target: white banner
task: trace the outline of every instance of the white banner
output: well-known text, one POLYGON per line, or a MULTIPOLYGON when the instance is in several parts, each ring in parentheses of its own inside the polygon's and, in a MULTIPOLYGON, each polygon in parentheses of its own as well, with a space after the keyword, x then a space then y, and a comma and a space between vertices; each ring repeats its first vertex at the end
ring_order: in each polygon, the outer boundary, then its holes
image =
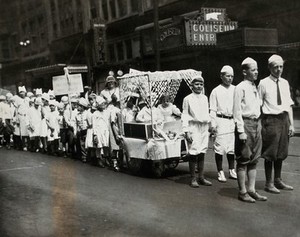
POLYGON ((67 79, 66 75, 62 75, 53 77, 52 79, 54 94, 57 95, 61 95, 75 93, 79 93, 83 92, 83 87, 82 78, 81 74, 69 74, 67 79))

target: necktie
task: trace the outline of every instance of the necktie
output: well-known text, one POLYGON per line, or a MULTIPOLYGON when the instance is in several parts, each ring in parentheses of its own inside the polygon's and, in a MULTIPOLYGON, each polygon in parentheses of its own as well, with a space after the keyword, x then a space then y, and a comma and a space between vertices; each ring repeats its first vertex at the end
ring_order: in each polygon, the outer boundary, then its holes
POLYGON ((279 87, 279 78, 276 82, 277 86, 277 104, 279 105, 283 104, 282 103, 279 87))

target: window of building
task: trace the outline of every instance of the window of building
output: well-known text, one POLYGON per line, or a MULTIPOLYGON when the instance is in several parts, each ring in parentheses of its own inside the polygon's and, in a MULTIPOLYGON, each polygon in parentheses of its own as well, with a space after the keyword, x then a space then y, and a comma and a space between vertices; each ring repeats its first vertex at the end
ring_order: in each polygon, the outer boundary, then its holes
POLYGON ((106 0, 102 0, 102 6, 103 14, 103 18, 104 20, 108 20, 108 14, 107 1, 106 0))
POLYGON ((116 61, 115 51, 114 46, 114 44, 110 44, 109 46, 108 44, 109 56, 109 61, 112 62, 116 61))
POLYGON ((139 1, 137 0, 131 0, 131 8, 132 12, 138 12, 139 8, 139 1))
POLYGON ((118 61, 120 61, 124 60, 123 42, 118 42, 117 45, 117 51, 118 57, 118 61))
POLYGON ((139 37, 135 37, 137 38, 133 38, 132 41, 132 57, 135 58, 140 57, 140 41, 139 37))
POLYGON ((54 38, 57 38, 58 36, 57 24, 55 24, 57 23, 53 24, 53 32, 54 38))
POLYGON ((97 8, 95 2, 96 1, 90 0, 90 10, 91 18, 93 19, 97 18, 98 14, 97 13, 97 8))
POLYGON ((125 40, 126 52, 126 59, 128 59, 132 58, 132 44, 131 39, 127 39, 129 40, 125 40))
POLYGON ((115 0, 109 0, 109 6, 110 8, 112 20, 113 19, 117 18, 116 17, 116 9, 115 0))
POLYGON ((153 0, 143 0, 143 9, 144 11, 147 10, 151 9, 153 6, 153 0))
POLYGON ((119 11, 119 17, 123 17, 123 16, 127 15, 127 1, 121 0, 117 0, 118 7, 119 11))

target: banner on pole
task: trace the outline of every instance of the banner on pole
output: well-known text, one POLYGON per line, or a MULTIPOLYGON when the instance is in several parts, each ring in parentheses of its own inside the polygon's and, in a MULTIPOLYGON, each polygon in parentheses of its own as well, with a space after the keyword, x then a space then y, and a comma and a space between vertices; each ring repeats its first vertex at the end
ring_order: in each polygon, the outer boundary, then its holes
POLYGON ((53 88, 55 96, 56 95, 61 95, 75 93, 79 93, 83 92, 83 87, 82 78, 81 74, 70 74, 66 75, 62 75, 53 77, 52 80, 53 88))

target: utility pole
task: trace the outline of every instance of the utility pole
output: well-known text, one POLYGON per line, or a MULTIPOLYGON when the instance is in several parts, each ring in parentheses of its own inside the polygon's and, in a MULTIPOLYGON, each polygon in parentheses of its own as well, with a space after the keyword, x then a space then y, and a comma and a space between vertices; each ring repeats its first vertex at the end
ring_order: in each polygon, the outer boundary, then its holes
POLYGON ((155 58, 156 70, 159 71, 160 69, 160 57, 159 40, 159 24, 158 3, 159 0, 153 0, 153 4, 154 18, 154 34, 155 38, 154 47, 155 58))

